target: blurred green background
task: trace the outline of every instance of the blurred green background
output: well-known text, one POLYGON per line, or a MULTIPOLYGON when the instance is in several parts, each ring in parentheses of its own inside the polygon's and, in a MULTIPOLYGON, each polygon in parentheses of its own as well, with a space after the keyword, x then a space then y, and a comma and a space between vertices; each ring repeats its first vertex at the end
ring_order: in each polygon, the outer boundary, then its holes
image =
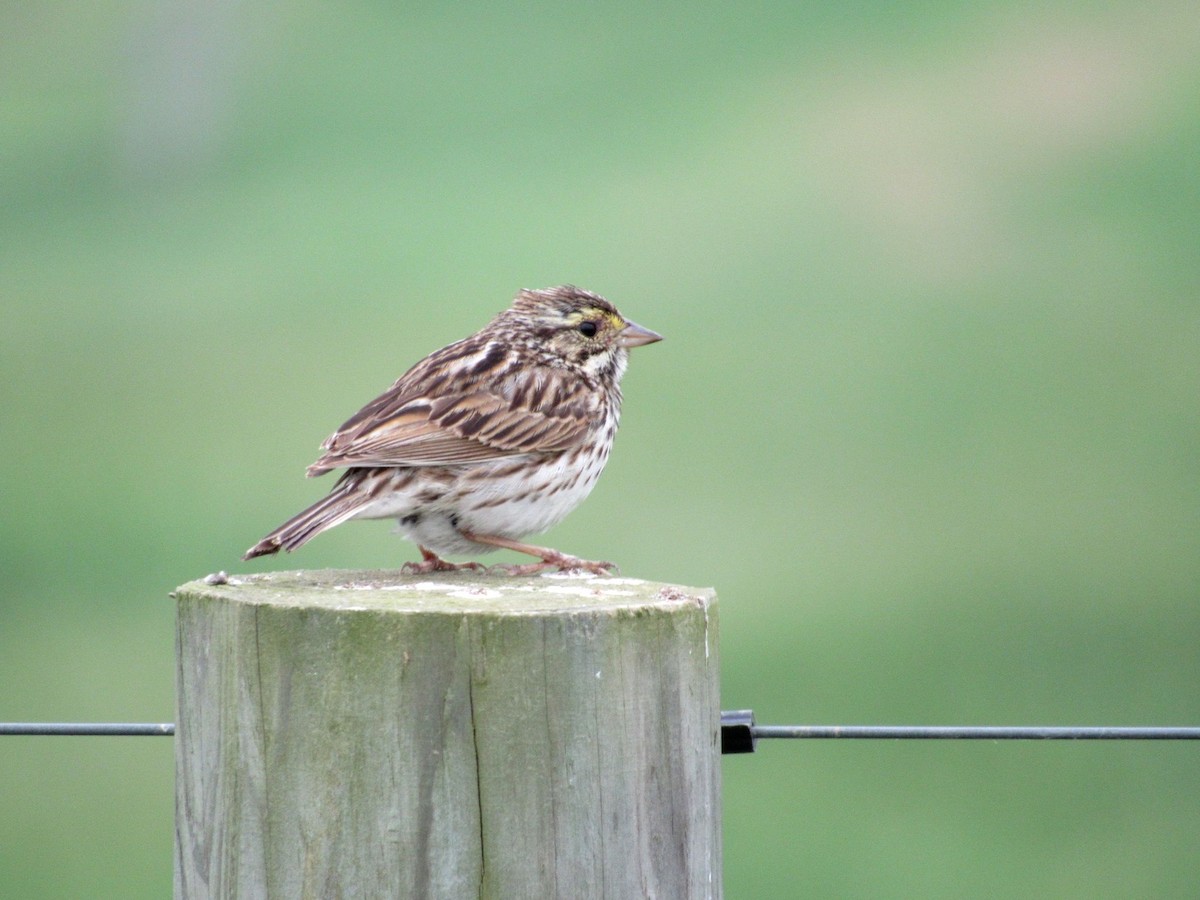
MULTIPOLYGON (((573 553, 619 561, 627 574, 719 589, 724 707, 753 707, 762 723, 1200 724, 1200 19, 1192 2, 571 5, 119 2, 0 7, 0 429, 9 458, 0 477, 0 720, 171 721, 173 714, 173 586, 215 570, 393 566, 416 554, 383 523, 356 523, 323 536, 291 558, 238 562, 244 548, 330 486, 302 478, 327 433, 422 355, 483 325, 518 289, 571 281, 602 293, 667 341, 634 353, 616 453, 593 498, 545 540, 573 553)), ((757 755, 724 760, 727 897, 1193 897, 1200 882, 1200 749, 1194 744, 1097 744, 765 742, 757 755)), ((172 752, 170 739, 0 738, 0 895, 27 898, 168 896, 171 882, 172 752)))

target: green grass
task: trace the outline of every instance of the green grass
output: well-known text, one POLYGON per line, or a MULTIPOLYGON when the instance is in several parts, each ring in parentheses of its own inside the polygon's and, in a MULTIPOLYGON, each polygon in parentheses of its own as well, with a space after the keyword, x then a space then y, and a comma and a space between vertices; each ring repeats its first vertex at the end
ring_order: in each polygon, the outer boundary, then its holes
MULTIPOLYGON (((1200 323, 1198 54, 1195 21, 1170 5, 630 6, 400 10, 377 4, 198 11, 109 3, 71 12, 17 6, 0 14, 0 313, 0 429, 9 458, 0 479, 0 719, 167 720, 173 716, 172 587, 211 571, 273 568, 237 561, 246 546, 328 487, 301 477, 326 433, 423 354, 482 325, 520 287, 571 281, 602 292, 667 341, 635 353, 618 449, 595 495, 546 541, 574 552, 619 561, 627 574, 718 588, 722 606, 723 703, 772 723, 1195 724, 1200 721, 1200 323)), ((726 895, 734 897, 1184 896, 1199 877, 1200 785, 1190 745, 766 742, 756 756, 725 760, 726 895)), ((172 765, 169 739, 6 738, 0 747, 0 894, 27 897, 163 897, 171 882, 172 765)), ((363 523, 325 534, 286 564, 375 568, 413 558, 383 523, 363 523)))

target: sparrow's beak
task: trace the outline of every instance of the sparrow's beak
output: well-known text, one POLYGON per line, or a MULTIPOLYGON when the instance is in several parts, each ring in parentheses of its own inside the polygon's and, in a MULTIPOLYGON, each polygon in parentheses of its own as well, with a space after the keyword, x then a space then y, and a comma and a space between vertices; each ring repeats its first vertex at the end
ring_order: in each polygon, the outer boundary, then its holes
POLYGON ((662 336, 633 322, 627 320, 625 328, 617 336, 618 345, 625 348, 630 348, 652 343, 662 340, 662 336))

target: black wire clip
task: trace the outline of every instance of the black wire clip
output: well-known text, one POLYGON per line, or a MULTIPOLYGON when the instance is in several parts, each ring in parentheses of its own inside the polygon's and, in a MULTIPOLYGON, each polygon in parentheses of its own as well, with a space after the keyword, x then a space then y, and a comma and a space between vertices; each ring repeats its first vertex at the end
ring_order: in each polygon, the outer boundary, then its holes
POLYGON ((734 754, 753 753, 756 749, 757 738, 754 733, 755 720, 753 710, 745 710, 721 711, 721 754, 734 754))

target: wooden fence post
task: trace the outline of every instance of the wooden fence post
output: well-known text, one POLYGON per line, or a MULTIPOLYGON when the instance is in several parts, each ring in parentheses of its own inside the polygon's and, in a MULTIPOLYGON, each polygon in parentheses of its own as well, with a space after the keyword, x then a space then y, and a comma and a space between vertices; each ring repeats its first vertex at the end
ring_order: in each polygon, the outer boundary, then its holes
POLYGON ((712 591, 619 578, 549 575, 526 578, 453 574, 413 577, 390 572, 276 572, 178 589, 175 898, 465 898, 720 898, 721 892, 719 721, 716 597, 712 591))

